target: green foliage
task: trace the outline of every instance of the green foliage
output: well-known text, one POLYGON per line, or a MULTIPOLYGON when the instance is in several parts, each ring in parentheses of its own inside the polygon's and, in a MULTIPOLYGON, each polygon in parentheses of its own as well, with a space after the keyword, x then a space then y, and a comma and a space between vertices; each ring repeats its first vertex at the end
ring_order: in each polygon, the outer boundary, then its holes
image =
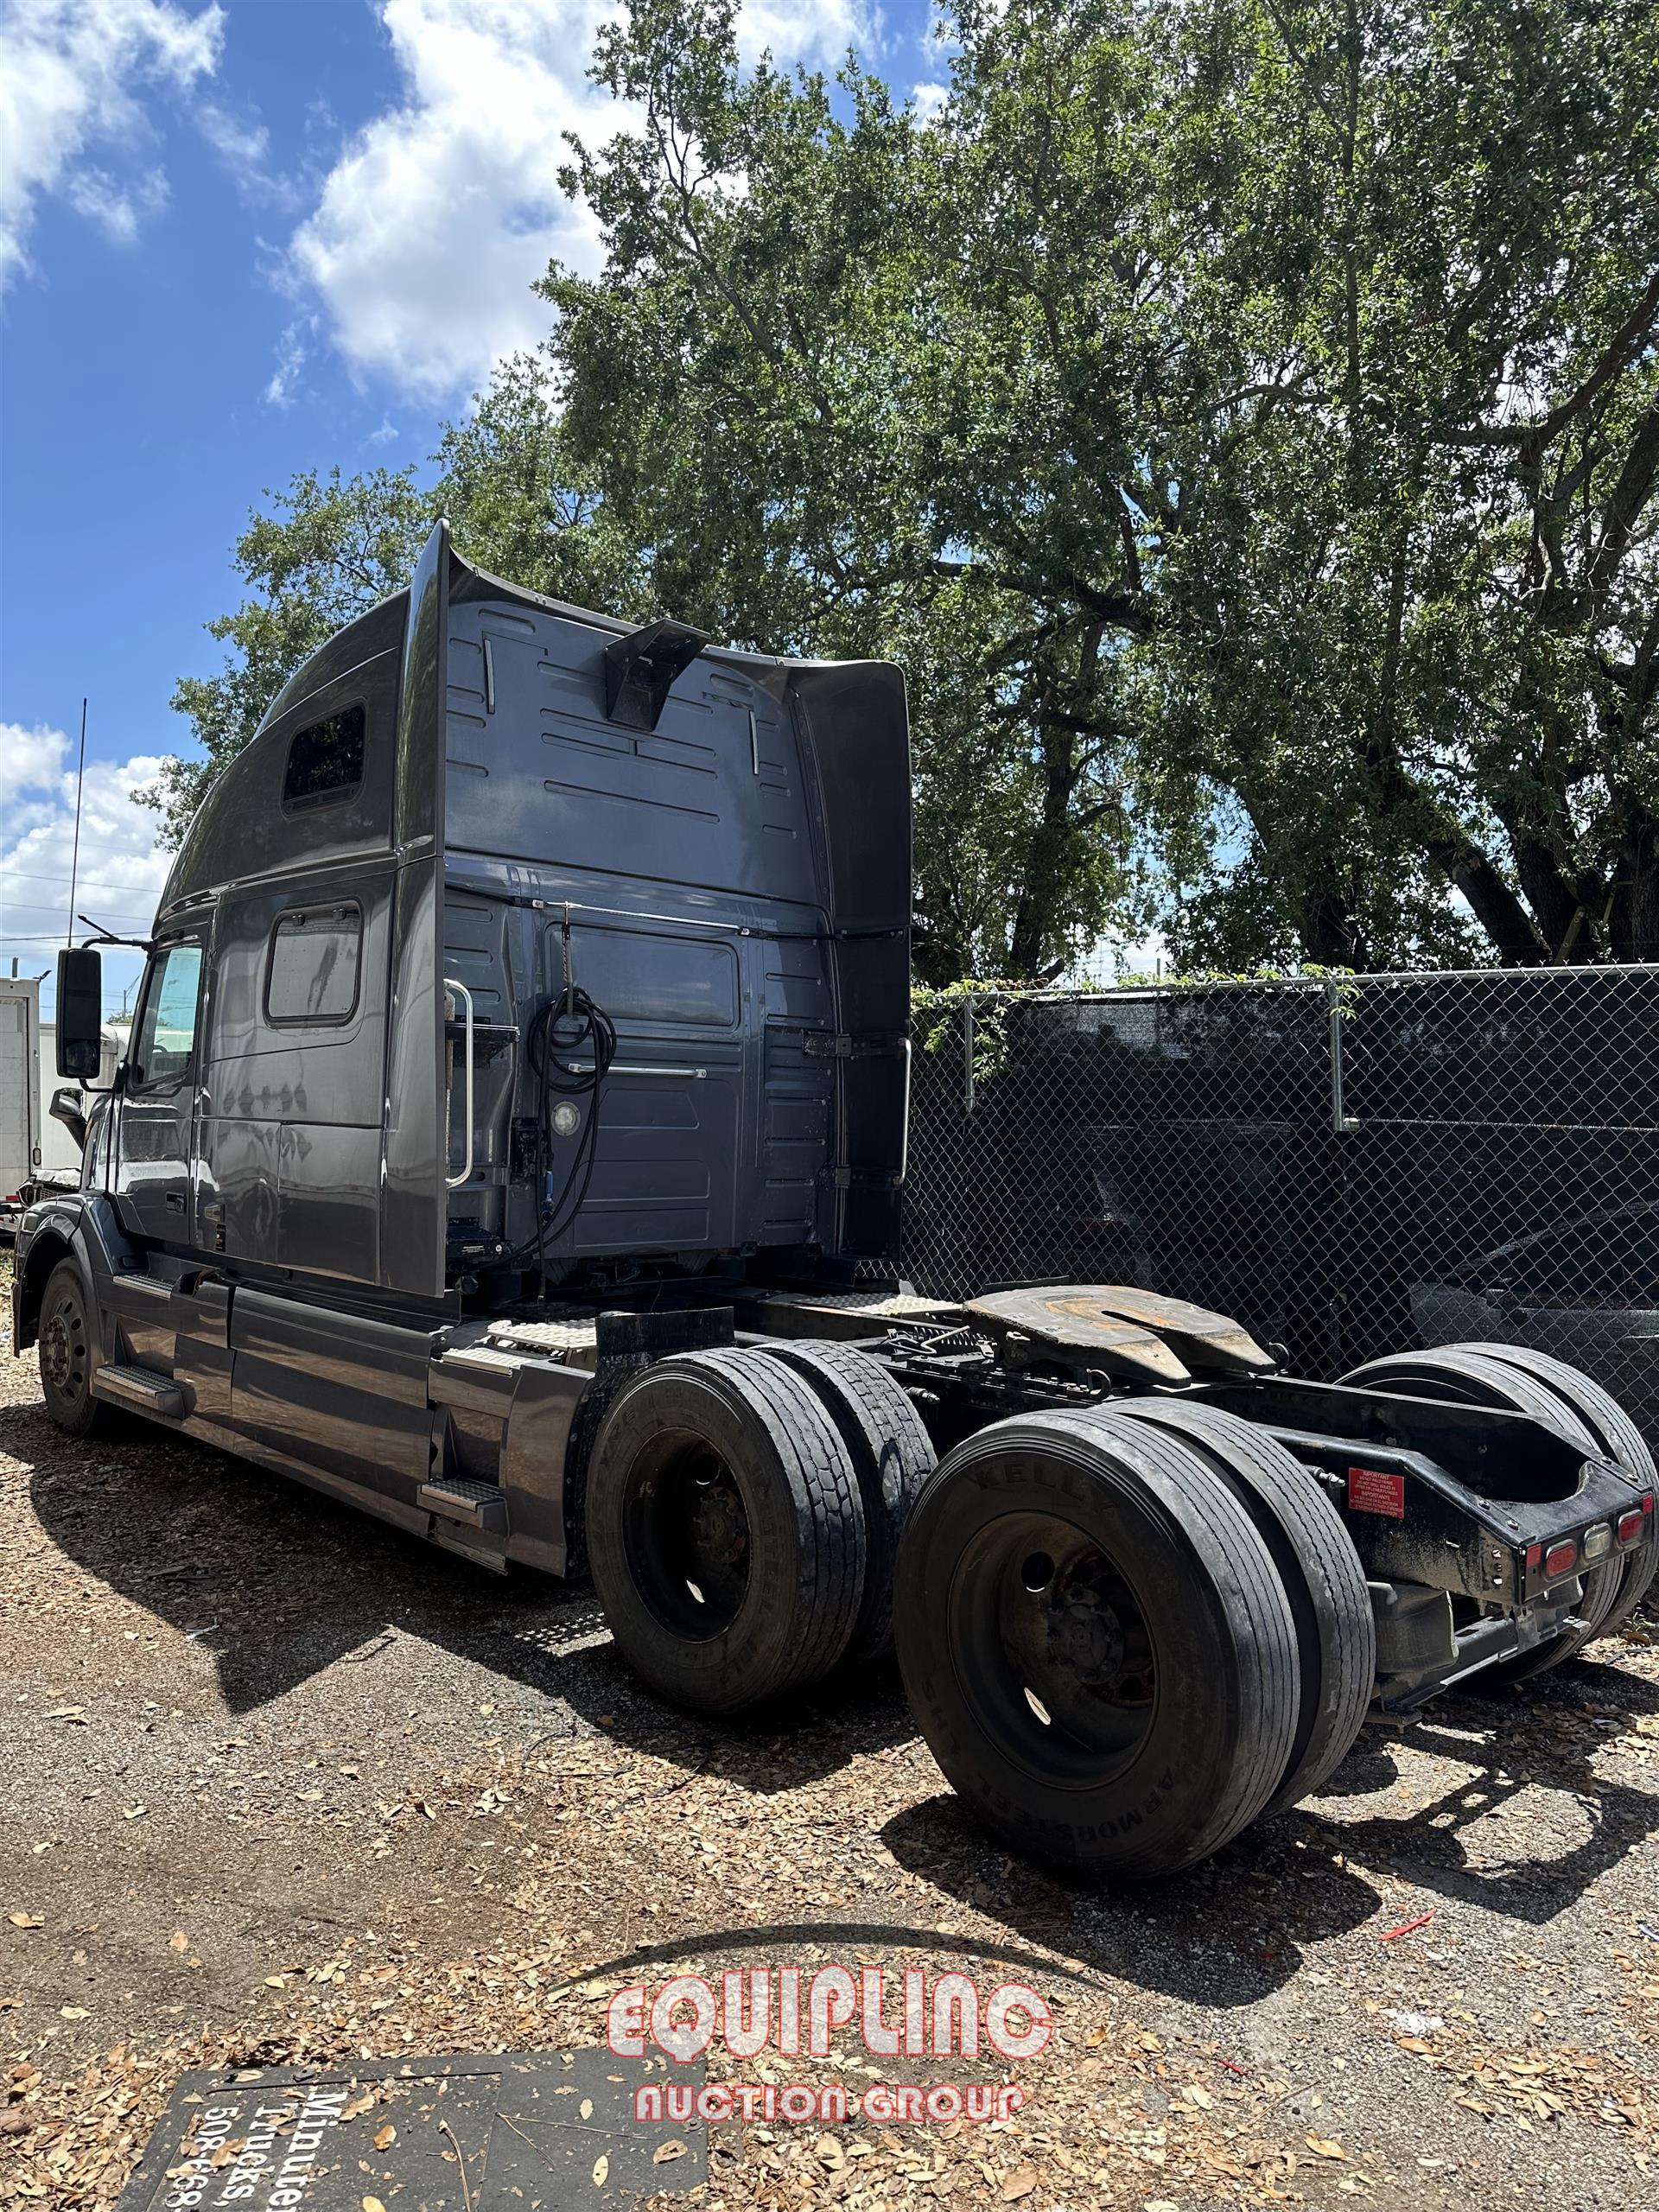
POLYGON ((919 944, 925 974, 980 964, 1049 976, 1078 938, 1143 906, 1154 858, 1179 957, 1225 969, 1304 957, 1339 964, 1584 955, 1659 943, 1659 649, 1651 505, 1658 454, 1659 22, 1643 0, 1452 0, 963 1, 949 103, 925 130, 852 63, 837 81, 739 69, 726 7, 648 1, 607 34, 597 72, 646 122, 572 166, 610 251, 596 281, 550 273, 573 437, 641 538, 668 547, 714 619, 804 644, 904 648, 931 677, 918 685, 919 944))
POLYGON ((930 983, 982 971, 1049 980, 1104 934, 1162 926, 1180 965, 1224 972, 1659 953, 1659 14, 1636 0, 962 0, 944 19, 954 46, 949 99, 926 124, 852 60, 836 78, 740 66, 728 0, 639 0, 601 33, 594 76, 629 103, 630 125, 603 147, 574 146, 566 183, 591 209, 607 251, 596 278, 552 268, 542 289, 557 320, 542 354, 504 367, 468 423, 445 432, 431 493, 405 476, 299 480, 238 548, 256 596, 217 629, 233 650, 223 677, 180 689, 213 766, 332 612, 393 576, 440 502, 471 556, 541 588, 640 616, 661 610, 762 650, 897 658, 910 681, 916 789, 917 970, 930 983))

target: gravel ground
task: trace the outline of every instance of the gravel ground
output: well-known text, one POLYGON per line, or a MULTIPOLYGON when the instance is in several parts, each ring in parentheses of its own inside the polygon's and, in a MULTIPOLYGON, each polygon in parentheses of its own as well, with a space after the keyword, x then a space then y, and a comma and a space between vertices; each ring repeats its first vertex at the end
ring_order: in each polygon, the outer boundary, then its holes
MULTIPOLYGON (((1509 2201, 1627 2211, 1659 2178, 1659 1616, 1516 1703, 1447 1700, 1406 1737, 1369 1729, 1325 1797, 1253 1830, 1204 1869, 1149 1890, 1090 1893, 1015 1863, 965 1824, 887 1678, 801 1703, 788 1721, 709 1730, 653 1703, 616 1659, 587 1589, 493 1577, 211 1451, 143 1433, 83 1446, 47 1422, 32 1355, 16 1360, 0 1343, 0 2202, 79 2207, 113 2201, 178 2075, 190 2065, 353 2060, 602 2041, 606 1998, 621 1983, 754 1964, 920 1964, 1033 1983, 1054 2008, 1049 2050, 1014 2070, 1027 2101, 1007 2124, 715 2129, 703 2208, 841 2202, 857 2212, 918 2196, 1043 2209, 1382 2199, 1403 2208, 1509 2201)), ((864 2053, 845 2044, 824 2075, 858 2084, 864 2053)), ((757 2075, 715 2049, 709 2072, 757 2075)))

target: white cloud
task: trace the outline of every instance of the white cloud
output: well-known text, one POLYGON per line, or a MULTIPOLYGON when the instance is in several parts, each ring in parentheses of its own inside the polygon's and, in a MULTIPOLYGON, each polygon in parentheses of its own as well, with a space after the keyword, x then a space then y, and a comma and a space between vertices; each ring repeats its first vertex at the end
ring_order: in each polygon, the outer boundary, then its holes
MULTIPOLYGON (((0 958, 16 951, 24 972, 37 973, 47 965, 70 925, 70 887, 75 822, 74 753, 65 732, 41 726, 31 728, 0 723, 0 803, 6 827, 0 834, 0 887, 3 887, 3 918, 0 920, 0 958)), ((121 761, 88 761, 83 793, 74 907, 118 934, 140 935, 147 929, 172 858, 156 844, 156 816, 133 803, 131 793, 155 780, 162 764, 158 758, 140 755, 121 761)))
POLYGON ((172 0, 0 0, 0 288, 28 264, 26 238, 39 196, 59 190, 118 238, 132 236, 142 216, 159 203, 154 184, 124 187, 99 170, 78 167, 87 149, 129 143, 141 136, 145 118, 136 90, 151 82, 183 92, 216 67, 223 30, 223 11, 216 3, 194 12, 172 0))
MULTIPOLYGON (((404 84, 404 99, 353 139, 325 181, 317 206, 291 241, 289 281, 321 302, 334 341, 352 367, 422 401, 442 400, 482 379, 494 360, 545 335, 549 310, 529 289, 552 258, 591 270, 600 257, 592 220, 560 194, 556 172, 569 159, 564 133, 603 138, 626 121, 625 112, 586 80, 596 32, 613 10, 608 0, 380 0, 382 17, 404 84)), ((861 0, 753 0, 740 22, 746 57, 769 47, 779 60, 833 64, 874 17, 861 0)))
POLYGON ((0 809, 8 811, 23 791, 40 791, 54 782, 61 772, 68 741, 64 732, 42 725, 29 728, 14 722, 0 724, 0 809))
POLYGON ((152 169, 124 187, 104 169, 88 168, 78 171, 66 180, 63 195, 78 213, 100 226, 113 243, 128 246, 135 241, 141 223, 164 207, 169 194, 165 175, 152 169))
POLYGON ((769 51, 779 62, 803 62, 813 67, 836 67, 851 47, 868 45, 879 27, 879 16, 859 0, 749 0, 742 7, 737 25, 740 52, 747 60, 756 59, 762 51, 769 51))
POLYGON ((260 168, 269 154, 269 132, 261 123, 245 123, 214 104, 207 103, 198 106, 195 120, 206 140, 233 168, 260 168))
POLYGON ((911 95, 918 119, 925 124, 931 123, 944 106, 950 96, 950 89, 945 84, 936 81, 925 81, 915 84, 911 95))
POLYGON ((315 328, 315 317, 304 315, 288 324, 278 340, 276 365, 263 394, 267 404, 283 410, 292 404, 300 375, 310 353, 308 340, 315 328))
POLYGON ((300 205, 301 194, 294 180, 269 167, 270 144, 269 130, 257 118, 244 118, 210 101, 197 105, 193 118, 204 139, 221 160, 232 177, 239 197, 250 207, 292 212, 300 205))
POLYGON ((484 374, 493 360, 543 335, 548 311, 528 289, 553 257, 590 264, 595 247, 590 225, 561 200, 556 171, 569 156, 562 134, 605 118, 607 105, 584 80, 594 33, 606 11, 600 0, 385 0, 383 16, 406 87, 405 101, 359 133, 326 180, 318 206, 292 241, 292 271, 322 299, 336 344, 354 368, 382 376, 415 397, 440 399, 484 374))

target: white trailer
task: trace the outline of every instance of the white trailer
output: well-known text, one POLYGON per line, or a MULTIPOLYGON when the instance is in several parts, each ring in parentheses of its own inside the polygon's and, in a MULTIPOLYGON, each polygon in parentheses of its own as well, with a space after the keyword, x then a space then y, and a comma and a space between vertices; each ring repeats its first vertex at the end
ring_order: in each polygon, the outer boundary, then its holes
MULTIPOLYGON (((89 1109, 93 1092, 92 1087, 65 1083, 55 1072, 55 1021, 48 1020, 41 1025, 40 1050, 41 1070, 39 1126, 41 1174, 45 1179, 79 1180, 81 1147, 67 1124, 50 1113, 54 1097, 67 1089, 79 1099, 83 1114, 89 1109)), ((104 1023, 101 1033, 101 1055, 98 1089, 107 1090, 112 1083, 115 1069, 125 1053, 129 1023, 104 1023)))
POLYGON ((41 1121, 39 1033, 39 979, 0 976, 0 1214, 6 1200, 34 1179, 41 1164, 41 1121))

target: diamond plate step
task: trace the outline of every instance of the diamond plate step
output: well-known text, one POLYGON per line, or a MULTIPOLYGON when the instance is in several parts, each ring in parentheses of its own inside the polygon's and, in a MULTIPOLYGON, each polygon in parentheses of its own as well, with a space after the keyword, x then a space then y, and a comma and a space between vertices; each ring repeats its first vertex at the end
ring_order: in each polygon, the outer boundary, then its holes
POLYGON ((92 1394, 97 1398, 156 1417, 176 1421, 184 1418, 185 1405, 182 1388, 170 1378, 135 1366, 105 1365, 94 1370, 91 1383, 92 1394))
POLYGON ((421 1484, 416 1493, 416 1505, 447 1520, 493 1533, 505 1535, 509 1529, 506 1496, 500 1485, 480 1479, 459 1476, 444 1476, 421 1484))

